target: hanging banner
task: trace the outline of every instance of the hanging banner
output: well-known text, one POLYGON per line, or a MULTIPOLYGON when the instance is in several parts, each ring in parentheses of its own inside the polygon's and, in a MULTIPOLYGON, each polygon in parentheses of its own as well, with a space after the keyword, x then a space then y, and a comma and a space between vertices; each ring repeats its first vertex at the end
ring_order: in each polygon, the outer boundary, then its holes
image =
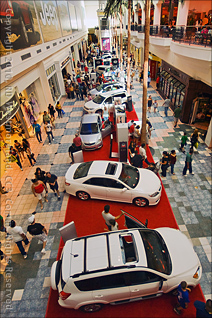
POLYGON ((102 51, 106 51, 104 50, 110 51, 110 38, 102 38, 102 51))

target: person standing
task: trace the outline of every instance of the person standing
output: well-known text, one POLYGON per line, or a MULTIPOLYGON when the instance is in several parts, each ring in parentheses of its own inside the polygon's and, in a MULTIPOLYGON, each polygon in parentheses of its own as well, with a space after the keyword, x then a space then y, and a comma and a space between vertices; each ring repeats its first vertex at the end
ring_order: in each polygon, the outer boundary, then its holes
POLYGON ((181 114, 181 109, 179 104, 178 106, 174 111, 174 127, 176 127, 181 114))
POLYGON ((168 116, 168 110, 171 104, 171 101, 168 97, 167 95, 166 98, 163 104, 164 108, 164 112, 166 117, 168 116))
POLYGON ((59 104, 59 100, 56 105, 56 109, 58 113, 58 118, 62 118, 62 107, 60 103, 59 104))
POLYGON ((41 126, 35 121, 33 125, 33 127, 35 130, 36 137, 39 143, 43 142, 42 141, 41 130, 41 126))
POLYGON ((31 180, 33 184, 32 184, 31 188, 33 193, 36 198, 37 196, 41 207, 41 210, 43 210, 42 196, 43 198, 44 196, 45 201, 48 202, 47 197, 47 192, 48 192, 47 189, 46 185, 40 180, 34 179, 31 180), (44 191, 45 189, 46 191, 44 191))
POLYGON ((186 146, 187 142, 188 139, 187 134, 185 131, 184 134, 181 139, 181 143, 180 150, 184 153, 185 153, 184 146, 186 146))
POLYGON ((198 129, 195 129, 193 133, 191 135, 191 146, 192 150, 194 146, 197 150, 198 146, 198 140, 199 136, 198 129))
POLYGON ((53 174, 52 174, 49 172, 47 172, 46 175, 46 182, 49 183, 51 189, 54 193, 56 197, 56 195, 58 196, 58 200, 61 200, 60 194, 58 189, 57 176, 53 174))
POLYGON ((175 150, 171 150, 170 157, 170 162, 171 170, 171 174, 175 175, 174 170, 174 166, 175 164, 177 159, 176 158, 176 151, 175 150))
POLYGON ((35 223, 35 217, 33 213, 29 218, 28 220, 30 224, 27 228, 27 230, 30 234, 31 235, 37 239, 43 242, 43 247, 41 251, 42 254, 45 254, 46 252, 45 248, 47 241, 47 231, 45 227, 41 224, 39 223, 35 223))
POLYGON ((147 80, 147 86, 149 89, 151 81, 151 77, 149 73, 147 80))
POLYGON ((115 220, 114 221, 120 218, 124 213, 122 212, 120 215, 116 216, 116 217, 109 213, 110 207, 110 205, 105 205, 104 208, 103 212, 102 210, 102 215, 109 230, 110 232, 112 229, 110 222, 111 220, 115 220))
POLYGON ((24 241, 25 245, 28 245, 29 243, 29 241, 27 237, 22 228, 22 227, 16 225, 16 222, 13 220, 11 220, 9 224, 10 228, 8 228, 7 232, 12 235, 14 241, 18 247, 20 251, 24 258, 25 259, 27 258, 27 254, 23 246, 22 241, 24 241))
POLYGON ((161 168, 162 172, 161 175, 162 177, 166 177, 166 173, 168 166, 168 155, 167 151, 163 151, 163 155, 162 159, 160 163, 161 163, 161 168))
POLYGON ((158 104, 157 100, 155 100, 153 104, 154 109, 154 113, 156 113, 157 112, 158 104))
POLYGON ((77 134, 76 132, 75 137, 73 140, 74 146, 75 144, 76 151, 78 151, 82 149, 82 142, 80 137, 78 133, 77 134))
POLYGON ((55 110, 53 105, 49 104, 48 109, 50 116, 50 117, 53 116, 54 118, 55 114, 55 110))
POLYGON ((196 300, 194 303, 194 305, 196 309, 196 318, 212 318, 212 300, 210 299, 209 299, 205 302, 207 303, 200 301, 196 300))
POLYGON ((32 153, 30 148, 28 147, 27 146, 26 151, 25 149, 28 158, 31 166, 35 166, 34 165, 32 161, 34 161, 35 164, 36 162, 36 161, 34 157, 34 153, 32 153))
POLYGON ((156 90, 158 91, 159 90, 160 76, 158 74, 156 81, 156 90))
POLYGON ((50 145, 51 143, 51 138, 52 136, 52 140, 53 142, 54 138, 52 131, 52 127, 51 123, 49 123, 45 122, 44 127, 45 130, 48 137, 49 143, 50 145))
POLYGON ((151 112, 151 108, 153 101, 151 95, 149 95, 149 97, 147 101, 148 109, 149 112, 151 112))
POLYGON ((143 157, 145 162, 149 165, 150 165, 150 163, 147 158, 145 147, 145 143, 143 143, 139 148, 139 154, 143 157))
POLYGON ((16 140, 14 142, 14 146, 22 162, 23 160, 24 158, 25 160, 24 152, 24 148, 23 148, 21 143, 16 140))
POLYGON ((34 174, 36 179, 42 181, 46 186, 46 175, 45 177, 46 172, 41 170, 38 166, 36 169, 36 172, 34 174))
POLYGON ((21 164, 19 156, 15 149, 14 149, 12 145, 10 148, 10 161, 12 162, 16 162, 18 166, 19 166, 22 171, 23 171, 22 164, 21 164))
POLYGON ((131 163, 134 167, 141 168, 143 167, 143 157, 139 154, 137 150, 135 150, 135 154, 134 155, 131 159, 131 163))
POLYGON ((43 121, 44 125, 46 121, 48 124, 50 121, 50 116, 46 113, 48 112, 44 111, 43 117, 43 121))
POLYGON ((55 129, 56 128, 55 123, 55 117, 52 115, 51 114, 50 121, 50 122, 53 128, 55 129))
POLYGON ((183 176, 186 176, 187 169, 189 169, 189 173, 193 175, 194 173, 192 171, 192 163, 193 157, 192 159, 193 154, 193 150, 191 147, 190 149, 186 156, 185 165, 183 171, 183 176))
POLYGON ((184 281, 182 281, 179 285, 177 291, 178 289, 178 301, 175 307, 174 308, 175 314, 176 312, 179 316, 181 314, 181 310, 182 310, 187 308, 190 301, 189 298, 189 293, 191 290, 187 287, 187 283, 184 281))

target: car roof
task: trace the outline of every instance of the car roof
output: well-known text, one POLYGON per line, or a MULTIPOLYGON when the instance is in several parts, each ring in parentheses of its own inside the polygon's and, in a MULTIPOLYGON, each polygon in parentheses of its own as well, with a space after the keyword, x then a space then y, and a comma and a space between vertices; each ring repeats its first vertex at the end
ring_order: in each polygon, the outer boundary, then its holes
POLYGON ((109 269, 114 269, 122 267, 128 267, 131 261, 126 259, 125 252, 125 247, 123 247, 123 239, 132 238, 133 246, 131 247, 135 250, 136 258, 134 261, 137 265, 147 267, 147 262, 145 249, 138 229, 126 230, 122 230, 96 234, 73 239, 66 242, 63 253, 63 276, 64 280, 68 279, 70 276, 75 277, 85 274, 87 274, 98 271, 105 271, 109 269))
POLYGON ((103 98, 110 97, 110 96, 113 97, 115 95, 123 93, 126 93, 126 97, 127 95, 127 91, 125 89, 124 87, 122 91, 120 89, 117 93, 116 90, 109 91, 105 92, 103 92, 100 94, 103 98))
POLYGON ((95 123, 97 122, 97 118, 101 116, 100 115, 96 113, 93 113, 89 114, 84 114, 82 118, 82 122, 83 124, 86 123, 95 123))

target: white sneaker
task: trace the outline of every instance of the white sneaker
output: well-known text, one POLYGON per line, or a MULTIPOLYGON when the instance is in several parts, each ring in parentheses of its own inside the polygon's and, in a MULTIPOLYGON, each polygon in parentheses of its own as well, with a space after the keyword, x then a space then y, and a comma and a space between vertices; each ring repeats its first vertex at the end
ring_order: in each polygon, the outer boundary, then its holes
POLYGON ((46 252, 45 248, 44 247, 41 251, 42 254, 45 254, 46 252))
POLYGON ((27 258, 27 254, 25 254, 24 257, 25 260, 27 258))

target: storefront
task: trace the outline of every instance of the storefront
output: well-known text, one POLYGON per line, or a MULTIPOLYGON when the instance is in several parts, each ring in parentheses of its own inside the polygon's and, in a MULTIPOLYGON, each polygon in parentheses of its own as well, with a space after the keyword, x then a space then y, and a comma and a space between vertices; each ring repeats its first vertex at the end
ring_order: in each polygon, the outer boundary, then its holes
POLYGON ((171 107, 173 112, 177 106, 180 105, 182 109, 181 116, 181 121, 188 123, 194 123, 200 121, 205 122, 205 128, 207 129, 210 121, 212 109, 212 102, 211 87, 200 81, 196 80, 165 62, 162 60, 162 64, 160 76, 160 82, 159 91, 162 97, 164 98, 168 97, 171 101, 171 107))
POLYGON ((61 93, 60 89, 56 72, 56 68, 54 63, 53 65, 46 70, 46 73, 50 89, 52 97, 55 103, 58 101, 61 95, 61 93))

